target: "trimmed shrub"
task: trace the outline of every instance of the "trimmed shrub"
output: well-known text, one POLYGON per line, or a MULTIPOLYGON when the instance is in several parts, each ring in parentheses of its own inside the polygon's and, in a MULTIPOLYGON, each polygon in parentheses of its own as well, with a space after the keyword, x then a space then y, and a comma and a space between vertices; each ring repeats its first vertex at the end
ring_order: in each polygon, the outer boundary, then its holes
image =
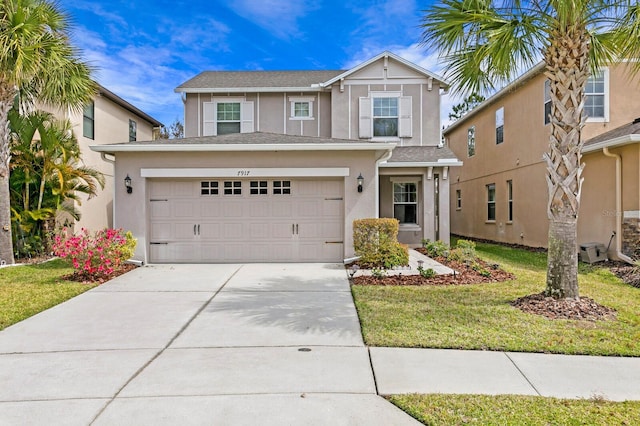
POLYGON ((360 262, 363 266, 391 268, 395 266, 407 265, 409 260, 408 249, 406 245, 400 244, 397 240, 397 236, 399 228, 399 221, 395 219, 381 218, 383 219, 365 219, 355 220, 353 224, 354 232, 354 246, 356 254, 360 256, 360 262))
POLYGON ((433 258, 436 257, 448 257, 450 249, 448 245, 440 240, 436 241, 431 241, 427 239, 422 241, 424 247, 426 251, 428 256, 433 258))

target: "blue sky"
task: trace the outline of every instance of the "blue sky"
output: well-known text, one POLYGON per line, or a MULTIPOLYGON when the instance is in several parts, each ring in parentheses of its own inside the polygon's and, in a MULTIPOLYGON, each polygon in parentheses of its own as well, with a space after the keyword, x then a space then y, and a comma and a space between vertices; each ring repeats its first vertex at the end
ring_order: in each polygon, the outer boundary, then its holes
MULTIPOLYGON (((347 69, 385 50, 389 50, 433 72, 441 73, 436 54, 419 45, 421 12, 428 3, 409 0, 366 1, 362 0, 233 0, 229 1, 135 0, 100 1, 96 0, 61 0, 58 5, 72 17, 74 44, 82 49, 83 58, 97 68, 96 81, 167 125, 177 118, 182 119, 182 103, 173 88, 204 70, 285 70, 308 69, 347 69)), ((452 101, 445 99, 442 116, 446 120, 452 101)))

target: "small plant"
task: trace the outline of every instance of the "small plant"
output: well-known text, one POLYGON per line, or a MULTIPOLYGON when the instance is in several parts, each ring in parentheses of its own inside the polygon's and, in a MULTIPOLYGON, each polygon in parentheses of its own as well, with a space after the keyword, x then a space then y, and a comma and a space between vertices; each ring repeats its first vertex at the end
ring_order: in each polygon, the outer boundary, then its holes
POLYGON ((386 269, 378 268, 373 268, 371 271, 371 273, 374 278, 381 279, 386 277, 387 276, 387 272, 386 269))
POLYGON ((428 256, 433 258, 436 257, 447 257, 449 252, 449 246, 445 243, 439 240, 437 241, 423 240, 423 246, 428 256))
POLYGON ((435 270, 431 268, 428 268, 426 269, 421 266, 417 268, 421 276, 427 279, 432 278, 437 275, 436 274, 435 270))
POLYGON ((106 229, 96 232, 93 236, 84 227, 79 234, 68 236, 65 228, 60 234, 54 237, 53 251, 56 256, 70 260, 76 272, 91 279, 110 276, 116 270, 128 259, 132 257, 135 251, 136 241, 130 232, 125 232, 120 229, 106 229))

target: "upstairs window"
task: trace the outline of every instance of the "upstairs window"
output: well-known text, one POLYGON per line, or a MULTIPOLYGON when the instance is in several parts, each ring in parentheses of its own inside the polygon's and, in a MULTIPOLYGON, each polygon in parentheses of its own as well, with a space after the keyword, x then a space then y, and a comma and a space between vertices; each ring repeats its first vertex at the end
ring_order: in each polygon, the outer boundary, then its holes
POLYGON ((585 89, 585 99, 584 114, 590 119, 606 119, 606 77, 604 71, 600 70, 589 77, 585 89))
POLYGON ((507 180, 507 204, 508 222, 512 222, 513 220, 513 185, 512 180, 507 180))
POLYGON ((504 108, 502 107, 496 111, 495 119, 496 137, 496 144, 500 144, 504 142, 504 108))
POLYGON ((473 126, 468 129, 468 145, 467 143, 468 151, 468 157, 471 157, 475 155, 475 126, 473 126))
POLYGON ((219 102, 216 109, 217 113, 217 135, 223 135, 227 134, 240 133, 241 118, 240 113, 240 102, 219 102))
POLYGON ((129 119, 129 141, 132 142, 137 140, 137 123, 133 120, 129 119))
POLYGON ((90 139, 94 139, 94 110, 95 106, 94 102, 91 102, 83 107, 83 136, 90 139))
POLYGON ((462 201, 461 190, 456 190, 456 210, 461 210, 462 208, 462 201))
POLYGON ((417 212, 418 208, 417 197, 417 183, 413 182, 409 182, 403 183, 399 182, 393 184, 394 218, 398 219, 401 224, 417 224, 417 212))
POLYGON ((373 98, 373 137, 381 137, 398 136, 398 98, 383 97, 381 98, 373 98))
POLYGON ((313 106, 315 98, 313 97, 288 97, 291 105, 290 115, 290 119, 294 120, 298 120, 313 119, 313 106))
POLYGON ((226 98, 214 98, 212 102, 202 102, 202 136, 222 135, 238 133, 250 133, 254 132, 254 101, 247 101, 242 98, 226 98))

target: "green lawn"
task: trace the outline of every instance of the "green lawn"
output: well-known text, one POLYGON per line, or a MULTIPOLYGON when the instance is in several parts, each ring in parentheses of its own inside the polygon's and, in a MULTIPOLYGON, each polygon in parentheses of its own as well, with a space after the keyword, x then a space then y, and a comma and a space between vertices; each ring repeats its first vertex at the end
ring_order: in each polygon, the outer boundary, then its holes
POLYGON ((618 320, 596 322, 561 320, 550 320, 540 316, 524 313, 508 304, 519 297, 543 291, 545 286, 546 254, 536 253, 489 244, 477 244, 477 251, 483 259, 500 264, 505 269, 515 274, 516 280, 500 283, 438 287, 434 286, 415 287, 352 286, 366 344, 376 346, 420 347, 603 355, 640 356, 640 290, 625 284, 606 269, 581 265, 579 279, 581 295, 590 297, 599 303, 617 309, 618 320))
POLYGON ((417 419, 427 425, 460 425, 464 424, 487 425, 607 425, 636 425, 640 416, 640 402, 615 402, 584 400, 571 400, 525 396, 452 395, 436 395, 400 395, 389 397, 392 402, 417 419))
POLYGON ((84 284, 63 280, 62 276, 72 273, 73 269, 61 260, 54 260, 43 264, 12 267, 0 269, 0 330, 78 295, 94 287, 94 284, 84 284))

